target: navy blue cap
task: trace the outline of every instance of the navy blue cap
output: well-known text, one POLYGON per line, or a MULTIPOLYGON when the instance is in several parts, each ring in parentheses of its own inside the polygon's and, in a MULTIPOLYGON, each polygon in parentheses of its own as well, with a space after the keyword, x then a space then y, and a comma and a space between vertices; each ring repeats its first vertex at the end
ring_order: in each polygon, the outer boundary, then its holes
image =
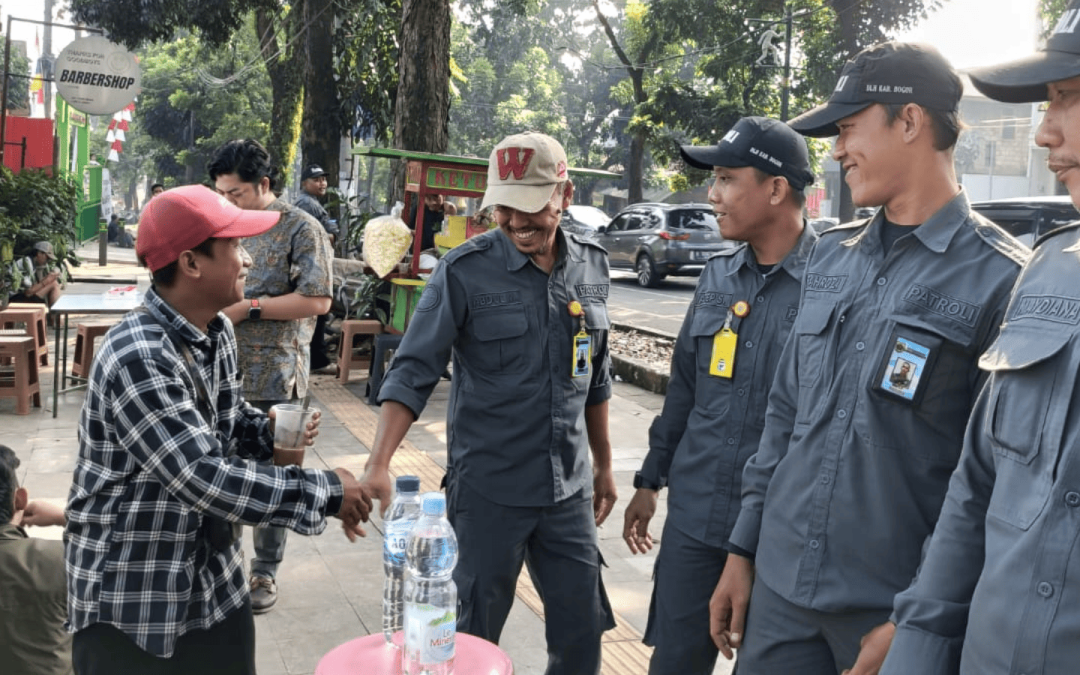
POLYGON ((729 168, 754 167, 770 175, 781 176, 787 179, 794 189, 801 190, 814 181, 814 175, 810 168, 809 155, 805 139, 781 121, 763 117, 746 117, 739 120, 715 146, 681 146, 680 150, 684 161, 695 168, 711 170, 715 167, 729 168))

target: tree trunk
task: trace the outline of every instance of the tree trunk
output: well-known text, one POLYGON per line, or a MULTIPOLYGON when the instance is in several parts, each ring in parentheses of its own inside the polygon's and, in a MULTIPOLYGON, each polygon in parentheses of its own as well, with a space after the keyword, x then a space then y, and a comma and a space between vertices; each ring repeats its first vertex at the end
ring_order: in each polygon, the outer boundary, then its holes
MULTIPOLYGON (((404 0, 400 45, 401 63, 395 110, 394 146, 399 149, 435 153, 444 153, 448 145, 448 126, 450 101, 449 82, 450 36, 451 20, 449 0, 404 0)), ((394 174, 391 202, 402 199, 404 183, 404 163, 400 163, 394 174)))
POLYGON ((304 52, 298 47, 303 41, 292 39, 302 27, 302 13, 298 4, 294 4, 292 9, 282 20, 284 24, 282 44, 288 44, 283 53, 277 37, 279 29, 273 14, 265 10, 257 10, 255 17, 255 29, 260 40, 260 50, 272 88, 272 111, 269 138, 266 146, 272 160, 280 167, 283 184, 287 184, 299 135, 303 88, 303 64, 298 57, 304 52))
POLYGON ((302 149, 303 165, 318 164, 326 172, 328 184, 332 187, 338 187, 342 129, 337 88, 334 76, 333 47, 333 29, 334 5, 333 0, 304 0, 304 21, 307 26, 305 41, 304 78, 304 109, 302 125, 302 149))

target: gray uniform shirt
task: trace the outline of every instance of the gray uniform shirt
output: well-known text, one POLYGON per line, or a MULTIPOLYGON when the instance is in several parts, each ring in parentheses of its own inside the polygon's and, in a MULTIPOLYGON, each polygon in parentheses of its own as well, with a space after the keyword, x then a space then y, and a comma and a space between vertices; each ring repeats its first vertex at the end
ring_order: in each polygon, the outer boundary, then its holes
POLYGON ((978 364, 991 375, 974 408, 960 463, 950 485, 938 525, 916 584, 896 598, 895 613, 899 625, 883 674, 950 674, 958 672, 974 675, 994 674, 1061 675, 1080 670, 1080 563, 1080 452, 1080 412, 1076 389, 1080 363, 1080 291, 1076 284, 1080 246, 1080 224, 1073 224, 1042 241, 1018 281, 1000 335, 978 364))
POLYGON ((519 251, 500 229, 472 238, 450 251, 435 269, 418 302, 416 310, 379 393, 379 401, 395 400, 419 414, 453 354, 453 377, 447 416, 448 472, 497 503, 512 506, 549 506, 583 491, 591 495, 592 481, 584 416, 585 406, 599 404, 610 398, 607 300, 609 289, 607 253, 596 244, 557 232, 559 257, 550 275, 519 251), (574 337, 580 330, 579 320, 569 314, 568 303, 578 299, 585 310, 584 324, 592 341, 590 376, 571 377, 574 360, 574 337))
POLYGON ((712 257, 703 272, 676 343, 663 410, 650 427, 649 450, 642 467, 642 476, 658 484, 666 477, 669 486, 668 519, 687 535, 714 547, 725 545, 739 511, 742 469, 748 458, 756 452, 764 423, 768 393, 782 349, 797 314, 801 282, 807 258, 818 236, 811 227, 805 226, 793 250, 765 276, 757 268, 751 248, 745 244, 712 257), (724 326, 729 308, 737 301, 746 301, 751 308, 747 317, 732 319, 732 328, 738 336, 732 379, 709 374, 715 336, 724 326))
POLYGON ((339 233, 339 229, 336 223, 330 218, 329 214, 323 205, 314 197, 301 189, 299 195, 294 202, 294 206, 309 214, 319 222, 327 233, 336 237, 339 233))
POLYGON ((958 462, 965 425, 981 380, 976 360, 997 334, 1009 290, 1030 250, 971 210, 963 191, 920 226, 898 239, 887 255, 881 248, 882 211, 869 221, 824 232, 808 261, 799 314, 778 368, 758 452, 744 469, 742 509, 730 540, 735 546, 755 553, 758 579, 793 603, 824 612, 891 608, 894 596, 912 582, 924 544, 937 519, 950 475, 958 462))

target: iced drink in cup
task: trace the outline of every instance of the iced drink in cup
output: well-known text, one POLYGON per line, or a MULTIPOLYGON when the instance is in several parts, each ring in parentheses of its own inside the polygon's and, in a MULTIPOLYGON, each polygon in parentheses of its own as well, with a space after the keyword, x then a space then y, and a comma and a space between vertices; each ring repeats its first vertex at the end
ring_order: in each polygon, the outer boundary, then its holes
POLYGON ((305 410, 300 404, 275 404, 271 409, 275 414, 274 444, 273 457, 274 464, 278 466, 296 465, 301 466, 303 462, 305 447, 304 433, 318 409, 309 407, 305 410))

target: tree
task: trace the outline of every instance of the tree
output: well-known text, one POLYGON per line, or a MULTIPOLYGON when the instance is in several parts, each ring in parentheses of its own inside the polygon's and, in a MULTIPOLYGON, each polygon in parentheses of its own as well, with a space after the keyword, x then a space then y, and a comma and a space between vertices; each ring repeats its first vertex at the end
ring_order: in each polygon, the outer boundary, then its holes
POLYGON ((334 187, 338 186, 338 175, 342 130, 337 89, 334 77, 333 34, 334 0, 303 0, 303 10, 305 26, 306 56, 304 67, 304 110, 302 131, 303 157, 304 164, 318 163, 327 173, 328 184, 334 187))
POLYGON ((295 7, 276 13, 261 7, 254 12, 254 31, 258 38, 259 52, 269 78, 272 94, 272 108, 269 133, 265 147, 281 169, 283 183, 288 182, 299 136, 304 86, 303 81, 303 45, 298 37, 302 27, 301 14, 295 7))
MULTIPOLYGON (((450 29, 451 23, 449 0, 404 0, 401 27, 400 53, 410 57, 400 59, 400 74, 395 107, 394 146, 400 149, 436 153, 445 152, 448 144, 448 118, 450 99, 449 83, 450 71, 450 29)), ((395 173, 393 194, 398 195, 402 189, 404 166, 395 173)))
MULTIPOLYGON (((6 106, 8 110, 17 110, 29 108, 30 62, 26 56, 16 50, 12 50, 7 79, 7 95, 6 106)), ((3 44, 4 36, 0 31, 0 44, 3 44)))

